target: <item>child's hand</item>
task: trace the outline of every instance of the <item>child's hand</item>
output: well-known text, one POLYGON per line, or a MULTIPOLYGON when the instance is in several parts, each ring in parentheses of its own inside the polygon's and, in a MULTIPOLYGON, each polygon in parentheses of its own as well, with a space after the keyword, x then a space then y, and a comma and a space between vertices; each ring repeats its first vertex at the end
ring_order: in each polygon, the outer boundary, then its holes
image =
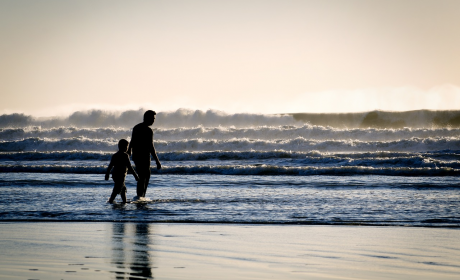
POLYGON ((161 168, 162 167, 160 162, 158 162, 157 165, 157 169, 160 170, 161 168))
POLYGON ((139 181, 139 177, 138 176, 134 176, 136 181, 139 181))
POLYGON ((109 174, 106 174, 105 176, 105 180, 109 180, 109 174))

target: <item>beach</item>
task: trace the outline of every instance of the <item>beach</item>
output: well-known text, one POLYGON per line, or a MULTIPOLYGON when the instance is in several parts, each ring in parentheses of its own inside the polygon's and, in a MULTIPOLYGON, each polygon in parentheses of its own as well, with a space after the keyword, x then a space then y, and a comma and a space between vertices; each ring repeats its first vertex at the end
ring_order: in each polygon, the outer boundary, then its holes
POLYGON ((0 227, 0 279, 242 279, 457 279, 460 272, 460 233, 459 229, 435 228, 395 227, 272 225, 179 224, 165 223, 98 223, 36 222, 32 223, 16 222, 1 222, 0 227))
POLYGON ((397 1, 332 0, 246 1, 44 0, 40 1, 0 0, 0 280, 135 279, 259 280, 272 279, 398 279, 430 280, 460 279, 460 77, 458 69, 460 64, 460 1, 409 0, 397 1))

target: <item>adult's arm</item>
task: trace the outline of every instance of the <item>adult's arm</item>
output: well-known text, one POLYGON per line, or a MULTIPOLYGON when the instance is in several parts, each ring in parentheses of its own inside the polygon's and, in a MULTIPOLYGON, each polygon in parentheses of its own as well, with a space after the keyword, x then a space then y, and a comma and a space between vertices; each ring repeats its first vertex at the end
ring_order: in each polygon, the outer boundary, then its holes
POLYGON ((153 133, 152 131, 151 140, 150 153, 154 159, 156 163, 157 167, 157 169, 161 169, 161 164, 157 155, 156 152, 153 142, 153 133))
POLYGON ((129 143, 128 149, 127 152, 128 155, 132 155, 132 149, 133 145, 132 145, 135 138, 134 137, 134 130, 133 128, 131 140, 129 143))
POLYGON ((152 149, 151 153, 157 165, 157 169, 161 169, 161 164, 155 150, 155 148, 152 142, 152 149))
POLYGON ((125 160, 127 161, 126 165, 129 171, 132 173, 136 180, 137 182, 139 179, 138 174, 136 172, 133 168, 129 159, 129 156, 126 156, 125 160))

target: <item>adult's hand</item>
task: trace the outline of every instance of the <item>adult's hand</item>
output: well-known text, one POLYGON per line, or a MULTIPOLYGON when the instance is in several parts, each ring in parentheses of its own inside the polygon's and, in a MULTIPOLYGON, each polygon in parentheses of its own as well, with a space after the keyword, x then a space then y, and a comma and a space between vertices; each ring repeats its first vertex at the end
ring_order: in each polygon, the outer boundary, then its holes
POLYGON ((160 162, 157 162, 157 169, 160 170, 161 168, 162 167, 160 162))

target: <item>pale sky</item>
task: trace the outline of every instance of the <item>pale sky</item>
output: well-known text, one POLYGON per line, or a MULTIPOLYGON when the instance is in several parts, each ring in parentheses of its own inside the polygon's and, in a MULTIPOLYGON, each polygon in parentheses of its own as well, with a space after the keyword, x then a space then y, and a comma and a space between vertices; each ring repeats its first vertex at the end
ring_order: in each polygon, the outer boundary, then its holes
POLYGON ((326 0, 280 1, 260 0, 227 1, 209 0, 160 1, 74 0, 0 0, 0 114, 16 112, 44 116, 69 113, 75 110, 97 108, 116 110, 146 108, 163 111, 181 108, 200 109, 214 109, 232 112, 277 113, 300 112, 349 112, 373 110, 460 109, 460 0, 326 0))

